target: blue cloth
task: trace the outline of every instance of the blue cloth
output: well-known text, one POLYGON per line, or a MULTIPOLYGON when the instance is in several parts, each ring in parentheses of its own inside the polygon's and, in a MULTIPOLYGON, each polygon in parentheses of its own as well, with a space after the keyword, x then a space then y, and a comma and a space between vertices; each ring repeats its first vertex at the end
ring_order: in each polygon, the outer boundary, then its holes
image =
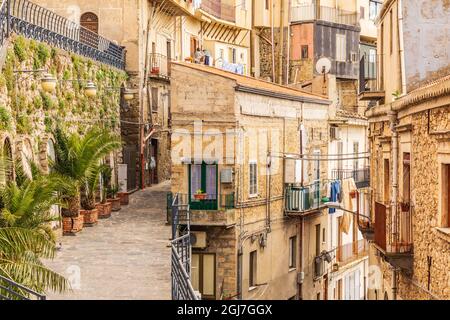
MULTIPOLYGON (((330 186, 331 191, 330 200, 332 202, 340 202, 341 187, 340 182, 341 181, 335 181, 331 183, 331 188, 330 186)), ((332 214, 336 212, 336 209, 334 208, 329 208, 329 214, 332 214)))

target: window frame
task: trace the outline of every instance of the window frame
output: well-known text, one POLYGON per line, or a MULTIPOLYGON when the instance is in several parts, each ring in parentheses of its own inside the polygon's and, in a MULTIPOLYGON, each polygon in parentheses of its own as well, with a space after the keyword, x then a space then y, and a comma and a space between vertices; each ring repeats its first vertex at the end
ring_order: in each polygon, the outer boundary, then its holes
POLYGON ((156 113, 158 112, 159 106, 159 88, 157 87, 151 87, 151 104, 152 102, 151 108, 151 112, 156 113), (156 98, 155 96, 156 94, 156 98))
POLYGON ((214 253, 192 252, 192 256, 196 255, 199 256, 198 275, 199 286, 198 290, 201 294, 202 295, 202 299, 211 300, 215 300, 217 287, 216 288, 217 274, 217 264, 216 253, 215 253, 214 253), (213 289, 214 295, 204 295, 203 292, 204 264, 204 259, 203 259, 205 255, 212 256, 213 258, 213 289))
POLYGON ((296 235, 289 238, 289 270, 295 270, 297 267, 297 237, 296 235))
POLYGON ((249 253, 249 289, 252 289, 256 287, 257 285, 257 260, 258 256, 257 254, 257 250, 254 250, 249 253))
POLYGON ((258 164, 256 160, 250 160, 249 163, 249 197, 252 198, 257 197, 258 195, 258 164), (255 171, 254 184, 253 186, 252 180, 252 166, 256 166, 255 171), (253 190, 252 186, 253 187, 255 188, 253 190))
POLYGON ((347 39, 346 34, 338 33, 336 35, 336 61, 341 62, 346 62, 347 60, 347 39))

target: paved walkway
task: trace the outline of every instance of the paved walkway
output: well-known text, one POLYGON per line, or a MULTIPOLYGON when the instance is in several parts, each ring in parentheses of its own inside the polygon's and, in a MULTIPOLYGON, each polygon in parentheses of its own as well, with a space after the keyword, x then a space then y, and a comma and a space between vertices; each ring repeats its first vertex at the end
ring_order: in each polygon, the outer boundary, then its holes
POLYGON ((166 192, 170 189, 168 181, 158 185, 143 191, 139 191, 130 196, 130 205, 122 207, 121 211, 113 213, 111 218, 99 221, 98 225, 91 228, 85 228, 76 236, 69 236, 58 239, 62 246, 55 259, 46 263, 49 267, 67 277, 72 284, 73 290, 62 295, 49 293, 47 299, 170 299, 170 250, 167 246, 170 238, 170 227, 165 225, 166 215, 166 192))

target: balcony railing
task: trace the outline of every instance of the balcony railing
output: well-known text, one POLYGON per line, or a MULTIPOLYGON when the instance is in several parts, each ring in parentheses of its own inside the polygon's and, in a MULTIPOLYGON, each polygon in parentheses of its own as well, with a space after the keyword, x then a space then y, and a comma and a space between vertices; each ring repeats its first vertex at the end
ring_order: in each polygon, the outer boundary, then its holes
POLYGON ((318 181, 310 185, 301 187, 287 186, 285 190, 285 207, 287 213, 304 213, 309 211, 313 211, 322 208, 324 203, 322 199, 326 194, 325 186, 323 182, 318 181))
POLYGON ((158 53, 151 53, 149 56, 149 73, 150 77, 155 77, 168 79, 170 76, 170 62, 166 56, 158 53))
POLYGON ((366 240, 362 239, 355 242, 354 242, 339 246, 336 253, 337 261, 343 264, 348 263, 364 256, 367 255, 369 246, 366 240))
POLYGON ((236 9, 234 5, 229 4, 225 3, 221 0, 202 0, 200 8, 206 12, 222 20, 225 20, 231 22, 235 22, 236 20, 236 9))
POLYGON ((413 249, 412 232, 412 207, 408 204, 398 204, 397 214, 392 214, 392 210, 384 204, 377 202, 375 204, 375 244, 387 253, 399 254, 404 253, 412 253, 413 249))
POLYGON ((365 168, 361 169, 358 169, 354 170, 350 169, 333 169, 332 172, 332 179, 339 180, 341 180, 353 178, 358 189, 368 187, 370 184, 370 168, 365 168))
MULTIPOLYGON (((191 210, 205 210, 209 211, 235 209, 235 197, 233 192, 228 194, 207 194, 203 199, 197 198, 193 193, 192 195, 186 194, 178 194, 178 200, 180 204, 189 204, 191 210)), ((170 198, 172 195, 170 192, 168 195, 168 204, 170 198)), ((168 206, 167 210, 171 210, 170 206, 168 206)))
POLYGON ((46 300, 46 296, 38 293, 9 279, 4 277, 0 275, 0 300, 46 300))
POLYGON ((194 290, 191 281, 191 253, 190 234, 188 233, 171 241, 171 253, 172 251, 171 259, 172 263, 171 270, 172 294, 172 300, 197 300, 199 299, 194 290))
POLYGON ((10 31, 38 41, 42 41, 64 50, 76 53, 100 62, 108 64, 121 69, 125 69, 125 48, 83 27, 76 23, 56 14, 48 9, 37 5, 27 0, 5 0, 0 11, 0 22, 2 29, 0 39, 3 45, 5 37, 9 36, 10 31))
POLYGON ((348 11, 330 7, 322 6, 317 6, 313 4, 307 5, 298 5, 292 6, 291 10, 292 18, 292 22, 300 22, 307 21, 320 20, 340 24, 355 26, 357 26, 359 22, 359 16, 357 12, 348 11))

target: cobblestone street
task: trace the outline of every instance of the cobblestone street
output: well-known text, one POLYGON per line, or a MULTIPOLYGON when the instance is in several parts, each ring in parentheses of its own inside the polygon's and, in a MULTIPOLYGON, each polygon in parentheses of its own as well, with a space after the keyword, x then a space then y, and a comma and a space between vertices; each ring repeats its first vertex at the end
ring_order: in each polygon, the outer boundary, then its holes
POLYGON ((55 259, 47 264, 51 268, 67 277, 73 285, 73 290, 61 295, 52 293, 48 293, 48 299, 170 299, 170 250, 168 246, 170 235, 170 227, 166 225, 166 193, 170 187, 169 182, 165 182, 156 186, 130 195, 130 202, 128 206, 123 206, 119 212, 113 212, 112 217, 101 221, 93 228, 84 228, 81 233, 73 237, 60 237, 57 242, 63 244, 55 259))

